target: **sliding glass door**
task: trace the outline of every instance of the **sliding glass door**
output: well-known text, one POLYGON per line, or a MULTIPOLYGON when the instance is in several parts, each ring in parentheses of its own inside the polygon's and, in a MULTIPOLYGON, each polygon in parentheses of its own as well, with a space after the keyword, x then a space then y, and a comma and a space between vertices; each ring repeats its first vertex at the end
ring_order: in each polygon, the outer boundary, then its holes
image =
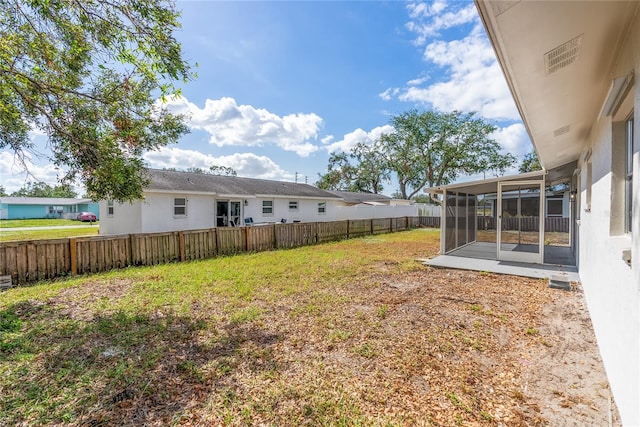
POLYGON ((498 183, 498 191, 497 256, 498 260, 534 263, 543 263, 544 239, 544 181, 520 181, 521 182, 498 183))

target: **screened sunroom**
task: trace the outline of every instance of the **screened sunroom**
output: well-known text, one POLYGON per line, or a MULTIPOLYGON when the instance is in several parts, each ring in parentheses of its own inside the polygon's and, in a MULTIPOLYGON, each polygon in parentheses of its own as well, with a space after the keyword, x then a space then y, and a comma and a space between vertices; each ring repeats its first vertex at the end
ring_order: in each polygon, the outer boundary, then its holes
MULTIPOLYGON (((564 166, 553 171, 539 171, 516 175, 430 188, 426 191, 442 200, 441 219, 441 252, 442 256, 534 264, 575 265, 574 241, 575 199, 577 192, 573 175, 575 164, 564 166), (567 215, 558 215, 557 203, 548 203, 547 196, 559 182, 566 193, 567 215)), ((556 190, 553 201, 562 203, 562 197, 556 190)))

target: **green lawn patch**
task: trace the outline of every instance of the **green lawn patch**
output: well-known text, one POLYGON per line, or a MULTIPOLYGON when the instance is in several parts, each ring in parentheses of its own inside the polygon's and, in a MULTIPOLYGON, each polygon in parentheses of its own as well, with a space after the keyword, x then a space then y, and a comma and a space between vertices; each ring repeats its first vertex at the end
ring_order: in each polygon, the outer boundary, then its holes
MULTIPOLYGON (((75 237, 99 235, 99 228, 97 227, 83 227, 59 229, 52 229, 13 231, 4 229, 4 230, 0 232, 0 242, 37 240, 48 239, 53 239, 75 237)), ((79 221, 74 221, 72 225, 78 225, 79 221)))
MULTIPOLYGON (((34 227, 43 227, 66 226, 76 226, 80 224, 90 224, 88 223, 82 223, 76 220, 66 219, 14 219, 10 220, 0 220, 0 228, 11 228, 34 227)), ((95 221, 94 224, 99 222, 95 221)))

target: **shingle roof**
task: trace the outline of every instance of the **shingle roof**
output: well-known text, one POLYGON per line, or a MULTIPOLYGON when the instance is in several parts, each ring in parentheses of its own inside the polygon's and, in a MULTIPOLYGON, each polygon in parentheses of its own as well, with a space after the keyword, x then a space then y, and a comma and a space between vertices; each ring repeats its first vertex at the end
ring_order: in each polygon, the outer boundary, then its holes
POLYGON ((359 192, 340 191, 334 190, 326 190, 329 192, 337 196, 342 198, 347 203, 360 203, 375 202, 390 203, 391 197, 379 194, 359 192))
POLYGON ((62 198, 53 198, 31 197, 0 197, 0 203, 4 204, 17 205, 56 205, 60 206, 65 205, 72 205, 81 204, 92 203, 91 199, 62 198))
POLYGON ((203 192, 223 196, 274 196, 305 197, 327 199, 337 199, 341 197, 307 184, 259 179, 196 173, 149 169, 148 174, 151 181, 146 190, 153 191, 170 191, 203 192))

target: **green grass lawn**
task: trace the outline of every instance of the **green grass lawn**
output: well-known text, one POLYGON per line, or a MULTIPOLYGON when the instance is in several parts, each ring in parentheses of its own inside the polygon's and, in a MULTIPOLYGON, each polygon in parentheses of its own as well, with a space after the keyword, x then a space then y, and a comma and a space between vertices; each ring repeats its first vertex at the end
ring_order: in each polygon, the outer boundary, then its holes
POLYGON ((7 290, 0 300, 0 425, 405 425, 450 423, 494 425, 495 408, 518 424, 526 396, 516 401, 512 371, 519 369, 518 354, 508 359, 508 348, 497 348, 495 334, 519 337, 525 342, 517 350, 539 345, 540 337, 522 333, 527 327, 541 329, 535 321, 547 287, 539 281, 523 279, 497 286, 493 274, 427 269, 414 260, 438 253, 439 231, 420 229, 294 249, 122 270, 7 290))
POLYGON ((52 239, 74 237, 97 235, 99 222, 94 222, 95 227, 85 227, 91 225, 89 222, 81 222, 76 220, 58 219, 23 219, 21 220, 0 220, 0 242, 14 241, 19 240, 23 241, 28 240, 52 239), (42 230, 11 230, 14 228, 23 228, 25 227, 42 227, 42 230), (54 229, 43 229, 48 227, 57 227, 60 226, 73 226, 77 228, 54 229))
MULTIPOLYGON (((82 227, 63 229, 24 230, 20 231, 3 230, 0 234, 0 242, 4 242, 20 240, 20 241, 33 240, 52 239, 74 237, 98 235, 98 226, 94 227, 82 227)), ((79 224, 76 220, 73 225, 77 225, 79 224)))
MULTIPOLYGON (((16 219, 12 220, 0 220, 0 228, 4 229, 9 228, 36 227, 70 226, 75 226, 83 224, 90 224, 88 223, 82 223, 76 220, 60 219, 16 219)), ((95 224, 99 222, 94 222, 95 224)))

